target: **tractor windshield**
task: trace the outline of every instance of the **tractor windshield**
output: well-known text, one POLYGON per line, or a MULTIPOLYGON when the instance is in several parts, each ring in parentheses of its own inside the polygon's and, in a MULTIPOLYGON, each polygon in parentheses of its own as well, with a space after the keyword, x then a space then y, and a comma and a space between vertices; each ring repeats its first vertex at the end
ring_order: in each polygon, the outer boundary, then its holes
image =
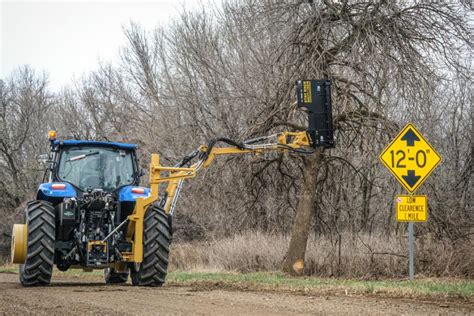
POLYGON ((121 186, 134 183, 134 170, 133 157, 131 152, 127 150, 108 147, 86 146, 72 146, 70 147, 64 147, 61 151, 57 173, 60 180, 69 182, 84 191, 88 189, 102 189, 109 192, 121 186))

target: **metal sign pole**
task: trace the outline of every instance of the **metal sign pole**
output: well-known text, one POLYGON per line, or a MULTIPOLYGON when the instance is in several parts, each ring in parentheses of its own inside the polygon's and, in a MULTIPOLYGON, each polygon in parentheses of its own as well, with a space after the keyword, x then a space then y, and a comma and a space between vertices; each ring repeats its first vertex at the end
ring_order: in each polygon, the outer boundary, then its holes
POLYGON ((409 262, 409 277, 410 281, 414 281, 414 223, 409 221, 408 226, 408 234, 409 234, 408 238, 409 262))

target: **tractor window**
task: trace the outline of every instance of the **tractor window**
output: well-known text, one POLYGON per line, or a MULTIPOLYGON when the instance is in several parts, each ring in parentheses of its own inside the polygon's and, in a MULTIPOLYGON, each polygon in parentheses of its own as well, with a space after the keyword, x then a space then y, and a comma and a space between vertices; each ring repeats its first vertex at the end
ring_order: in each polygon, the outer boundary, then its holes
POLYGON ((121 186, 134 183, 134 170, 133 157, 131 152, 126 150, 106 147, 80 146, 78 147, 64 147, 61 152, 57 174, 60 180, 69 182, 82 190, 93 189, 102 189, 109 192, 121 186))

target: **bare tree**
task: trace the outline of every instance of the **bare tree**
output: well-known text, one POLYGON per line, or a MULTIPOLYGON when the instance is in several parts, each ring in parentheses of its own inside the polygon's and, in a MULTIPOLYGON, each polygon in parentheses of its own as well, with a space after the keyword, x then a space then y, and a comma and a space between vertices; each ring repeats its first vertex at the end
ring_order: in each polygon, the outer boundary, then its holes
POLYGON ((29 186, 36 177, 32 178, 38 168, 32 162, 36 161, 36 156, 44 146, 40 140, 42 135, 47 135, 48 126, 44 123, 47 119, 52 101, 52 97, 47 90, 47 77, 43 74, 36 74, 30 67, 22 67, 15 72, 12 77, 0 82, 0 96, 2 109, 0 113, 0 169, 1 175, 0 184, 2 195, 8 197, 8 206, 14 208, 18 206, 29 191, 29 186))
MULTIPOLYGON (((440 72, 435 63, 440 62, 455 69, 464 70, 454 57, 458 55, 458 48, 468 44, 468 33, 465 26, 465 10, 461 5, 442 3, 399 3, 383 1, 313 1, 309 3, 298 1, 270 1, 259 4, 250 1, 249 5, 256 9, 260 20, 265 19, 271 27, 282 28, 282 24, 286 25, 281 48, 276 52, 274 62, 285 65, 283 76, 286 80, 305 77, 328 78, 332 80, 335 92, 336 118, 340 132, 339 137, 344 137, 345 130, 356 128, 357 133, 364 134, 370 125, 367 121, 377 120, 381 125, 389 121, 387 106, 390 102, 386 93, 394 86, 398 98, 410 103, 416 98, 427 99, 433 91, 433 82, 442 79, 440 72)), ((311 200, 304 198, 300 200, 297 211, 289 249, 283 265, 286 272, 293 272, 293 263, 304 256, 311 217, 314 212, 314 193, 311 200)), ((305 164, 304 173, 316 178, 323 161, 318 154, 309 158, 313 163, 305 164)), ((315 187, 316 179, 305 178, 304 188, 315 187)), ((272 115, 273 120, 280 119, 277 115, 272 115)))

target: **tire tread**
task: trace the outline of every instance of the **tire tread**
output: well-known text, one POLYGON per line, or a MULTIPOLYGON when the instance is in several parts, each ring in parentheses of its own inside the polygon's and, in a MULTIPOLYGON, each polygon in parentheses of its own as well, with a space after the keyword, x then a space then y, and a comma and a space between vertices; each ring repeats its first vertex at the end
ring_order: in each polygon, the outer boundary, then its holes
POLYGON ((133 285, 144 286, 162 286, 164 283, 166 278, 169 259, 169 249, 171 241, 170 235, 171 235, 168 218, 163 209, 152 205, 147 209, 144 220, 144 234, 143 238, 144 250, 143 262, 142 262, 138 271, 136 271, 132 268, 131 276, 133 285))
POLYGON ((24 264, 20 265, 20 281, 23 286, 27 286, 50 285, 54 262, 55 228, 55 221, 54 208, 51 203, 39 200, 28 203, 26 209, 26 219, 28 227, 27 250, 27 257, 24 264))

